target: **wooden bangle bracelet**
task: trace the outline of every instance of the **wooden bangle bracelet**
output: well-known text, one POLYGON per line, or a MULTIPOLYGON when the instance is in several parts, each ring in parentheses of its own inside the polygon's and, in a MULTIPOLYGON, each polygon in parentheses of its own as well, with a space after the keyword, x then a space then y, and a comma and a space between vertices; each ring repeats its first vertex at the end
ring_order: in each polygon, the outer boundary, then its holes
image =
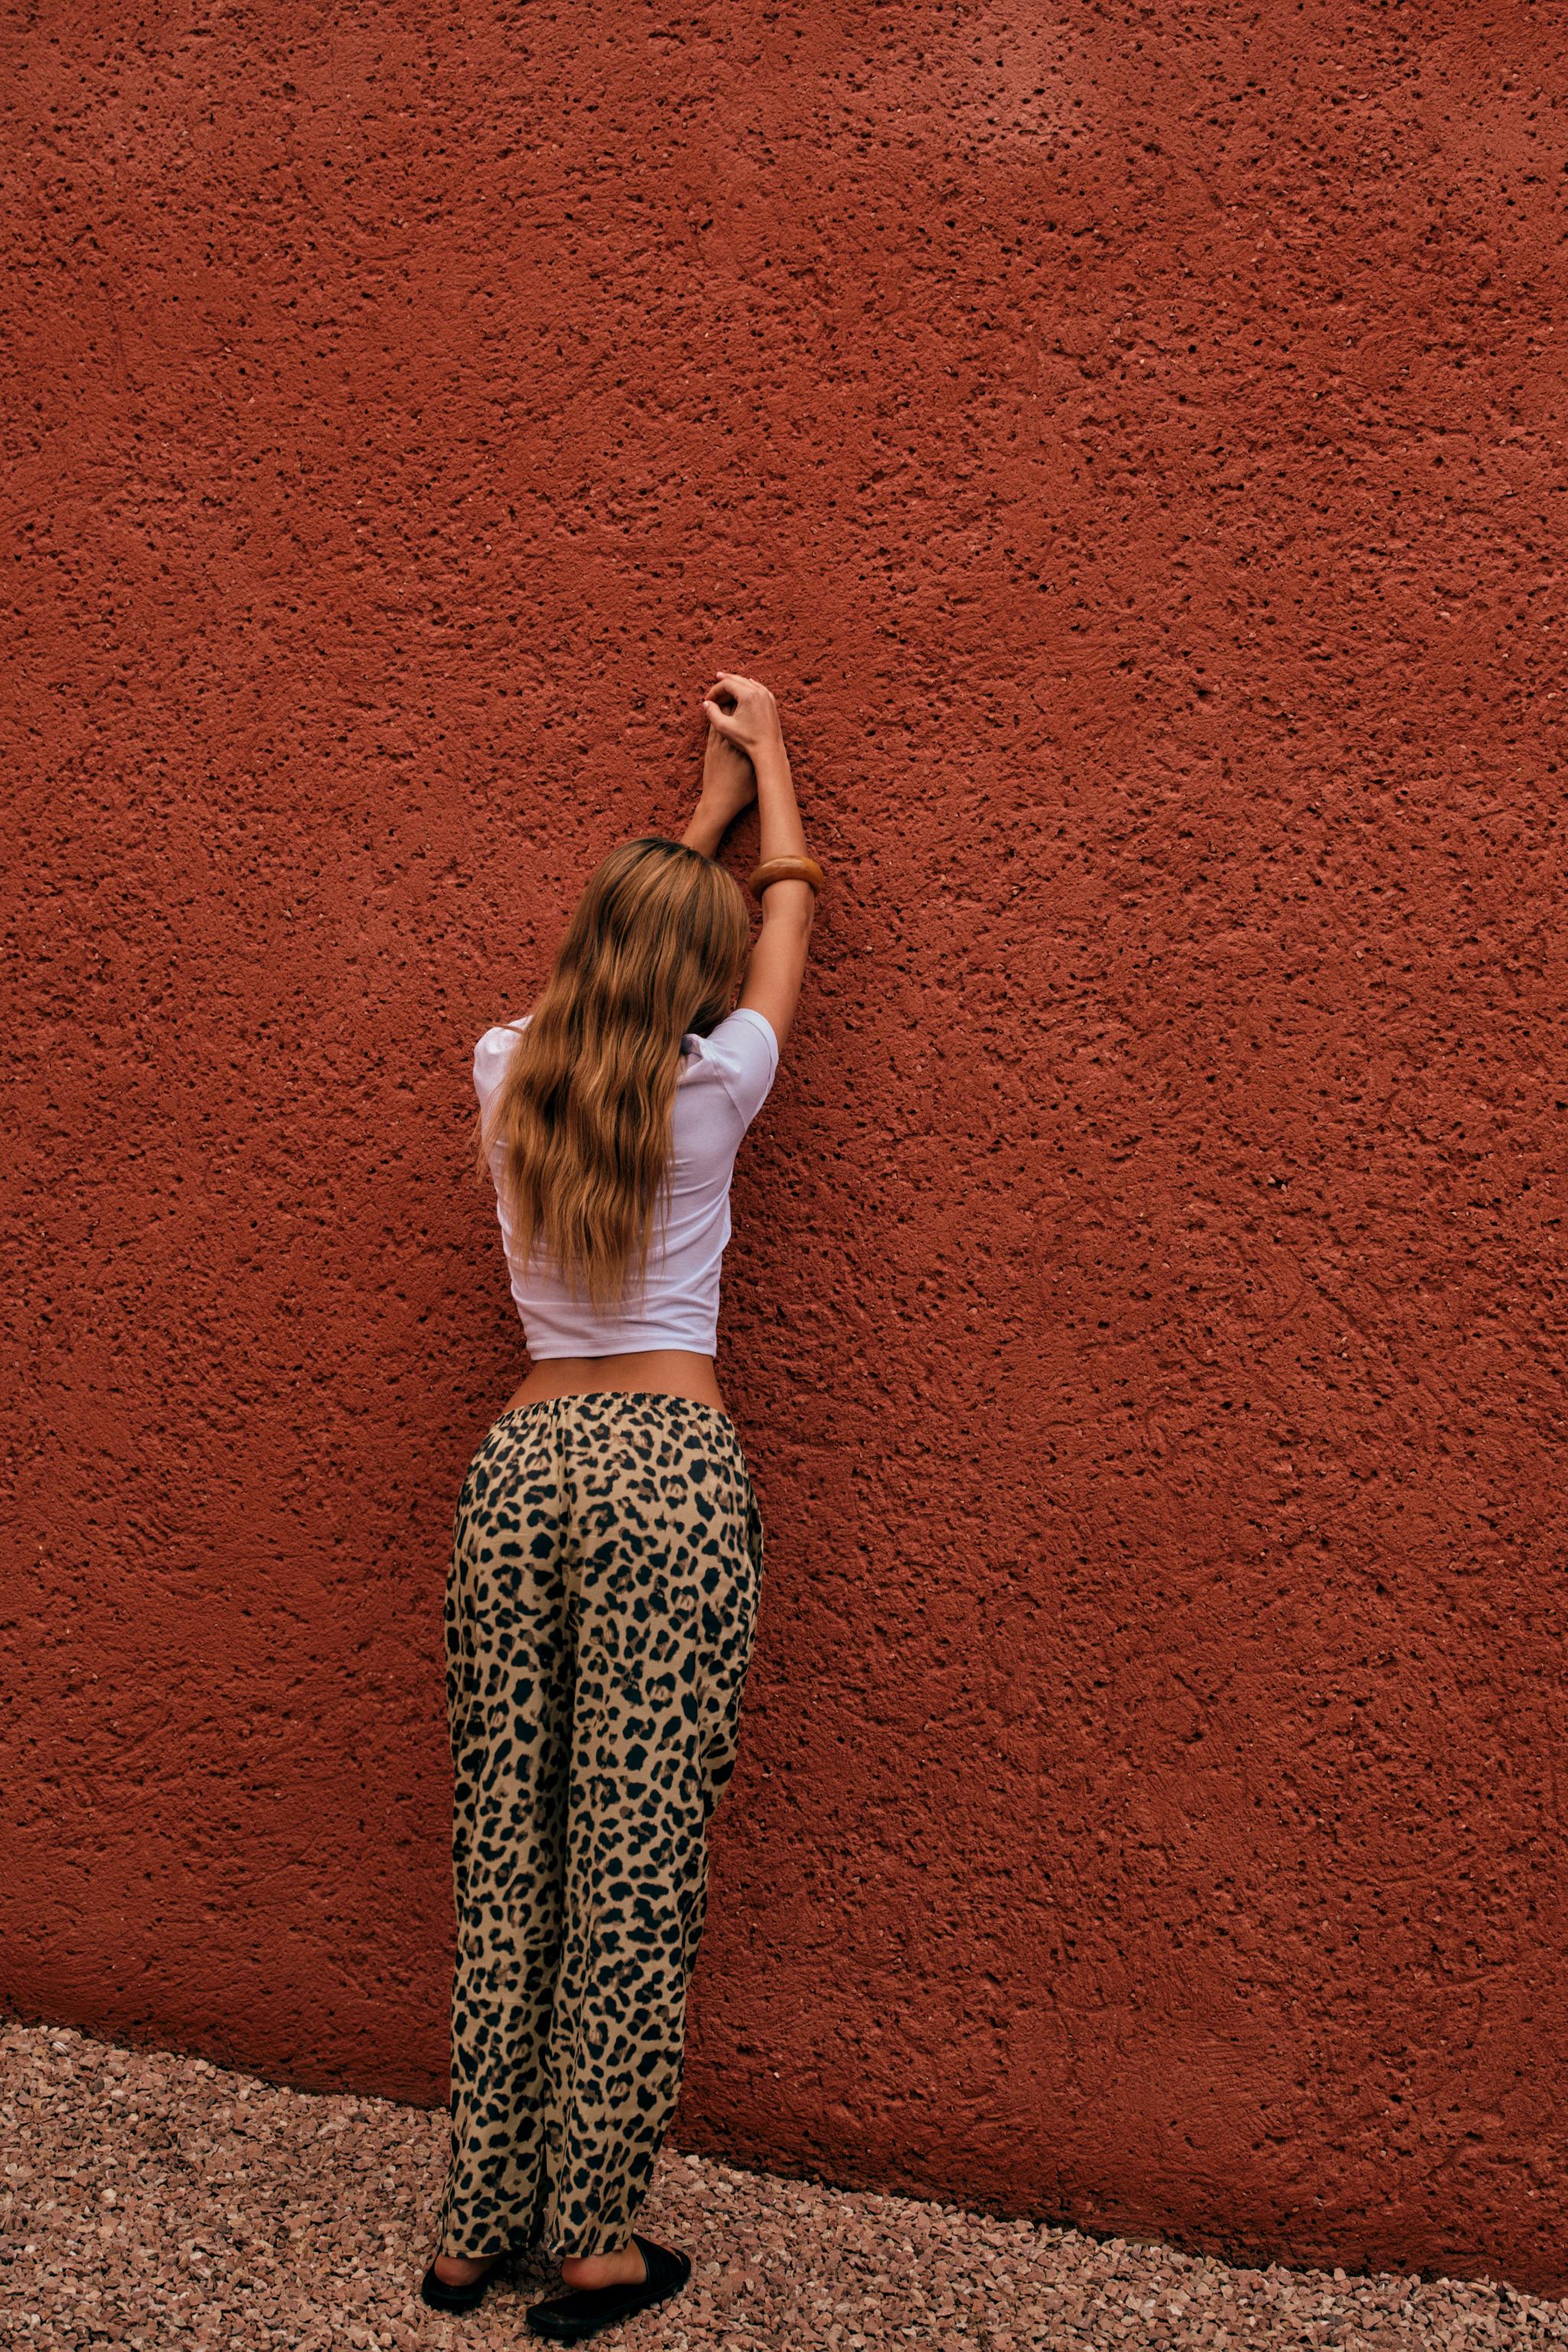
POLYGON ((823 868, 812 857, 798 856, 783 856, 763 861, 754 867, 749 877, 749 886, 753 895, 760 898, 763 891, 773 881, 787 878, 797 878, 806 881, 815 892, 820 889, 824 879, 823 868))

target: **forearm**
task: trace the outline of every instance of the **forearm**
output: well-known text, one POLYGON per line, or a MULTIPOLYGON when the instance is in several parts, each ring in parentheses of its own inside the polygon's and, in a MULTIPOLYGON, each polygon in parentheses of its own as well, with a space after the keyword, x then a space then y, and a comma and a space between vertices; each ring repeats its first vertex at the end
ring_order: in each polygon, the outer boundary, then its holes
MULTIPOLYGON (((805 839, 795 797, 787 753, 781 742, 754 755, 760 821, 759 860, 807 855, 805 839)), ((763 894, 763 925, 784 923, 810 932, 815 908, 815 891, 805 879, 782 878, 765 887, 763 894)))
POLYGON ((759 860, 766 860, 784 856, 806 856, 805 839, 795 797, 787 751, 782 742, 760 751, 754 760, 760 824, 759 860))
MULTIPOLYGON (((758 752, 755 769, 760 826, 759 860, 807 852, 787 753, 782 743, 758 752)), ((734 810, 713 804, 703 794, 679 840, 710 858, 717 856, 734 810)))
POLYGON ((710 808, 700 798, 689 823, 679 838, 682 844, 710 858, 717 857, 729 820, 725 813, 710 808))

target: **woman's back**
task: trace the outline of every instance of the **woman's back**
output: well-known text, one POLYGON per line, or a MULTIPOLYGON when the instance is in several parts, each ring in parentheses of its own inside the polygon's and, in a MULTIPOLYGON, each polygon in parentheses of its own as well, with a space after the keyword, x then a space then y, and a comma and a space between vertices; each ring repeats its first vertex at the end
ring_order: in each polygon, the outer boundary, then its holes
MULTIPOLYGON (((766 1016, 750 1007, 736 1007, 706 1035, 687 1032, 672 1110, 670 1162, 649 1243, 646 1286, 633 1280, 621 1305, 596 1312, 571 1291, 540 1252, 525 1264, 518 1252, 500 1180, 500 1146, 489 1155, 512 1296, 522 1321, 529 1355, 534 1360, 678 1348, 711 1355, 716 1349, 722 1254, 731 1236, 730 1188, 737 1149, 772 1087, 779 1059, 778 1040, 766 1016)), ((531 1016, 486 1030, 474 1049, 474 1085, 482 1109, 500 1083, 516 1036, 531 1016)))

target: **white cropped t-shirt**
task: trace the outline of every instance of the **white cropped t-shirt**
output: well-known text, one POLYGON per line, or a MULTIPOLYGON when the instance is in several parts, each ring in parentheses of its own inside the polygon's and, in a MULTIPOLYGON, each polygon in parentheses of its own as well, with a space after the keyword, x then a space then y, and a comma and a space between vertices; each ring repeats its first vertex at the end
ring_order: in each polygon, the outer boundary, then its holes
MULTIPOLYGON (((645 1288, 632 1276, 626 1305, 598 1315, 573 1294, 537 1250, 531 1265, 521 1264, 500 1183, 500 1145, 492 1147, 490 1162, 512 1296, 522 1321, 528 1352, 533 1360, 670 1348, 712 1354, 716 1349, 722 1253, 731 1236, 730 1187, 738 1146, 771 1089, 780 1056, 776 1034, 765 1016, 749 1007, 736 1007, 707 1036, 687 1032, 672 1113, 672 1149, 664 1197, 656 1202, 645 1288)), ((509 1053, 531 1015, 486 1030, 474 1049, 474 1084, 480 1105, 485 1108, 505 1072, 509 1053)))

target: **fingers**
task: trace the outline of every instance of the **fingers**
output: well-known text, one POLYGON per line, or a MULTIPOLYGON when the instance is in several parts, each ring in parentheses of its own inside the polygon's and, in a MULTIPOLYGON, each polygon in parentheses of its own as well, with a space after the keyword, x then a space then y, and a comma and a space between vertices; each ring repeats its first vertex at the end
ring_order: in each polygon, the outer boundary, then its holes
POLYGON ((777 706, 772 691, 759 682, 737 673, 721 672, 700 704, 710 724, 731 741, 750 751, 752 739, 769 733, 777 727, 777 706), (726 709, 720 700, 721 696, 730 707, 726 709))

